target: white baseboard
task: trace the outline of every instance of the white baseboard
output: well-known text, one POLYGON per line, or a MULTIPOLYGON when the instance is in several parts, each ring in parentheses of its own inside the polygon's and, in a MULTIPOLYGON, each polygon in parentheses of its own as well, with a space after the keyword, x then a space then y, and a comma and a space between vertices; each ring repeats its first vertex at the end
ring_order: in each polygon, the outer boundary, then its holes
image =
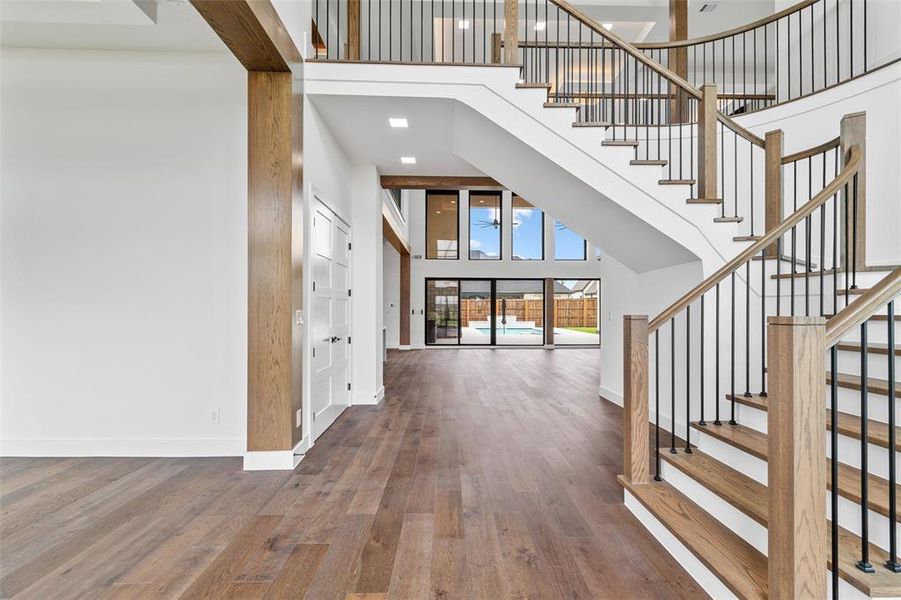
POLYGON ((13 457, 205 457, 240 456, 244 455, 245 439, 239 438, 142 439, 111 439, 107 438, 79 439, 8 438, 0 440, 0 456, 13 457))
POLYGON ((249 451, 244 454, 244 458, 243 467, 245 471, 272 470, 293 470, 300 463, 304 456, 303 454, 297 454, 292 450, 286 450, 284 451, 249 451))
POLYGON ((737 598, 720 580, 713 572, 709 569, 686 547, 679 540, 627 490, 624 490, 624 501, 626 506, 643 525, 687 572, 711 597, 720 600, 737 598))
POLYGON ((399 350, 410 350, 412 349, 410 345, 401 345, 396 348, 399 350))
POLYGON ((385 391, 384 386, 381 386, 376 392, 355 392, 353 398, 353 406, 362 405, 378 405, 384 397, 385 391))
POLYGON ((301 455, 306 453, 313 445, 309 434, 306 434, 301 440, 295 447, 292 452, 296 455, 301 455))
POLYGON ((624 400, 622 394, 618 393, 603 385, 599 385, 598 394, 601 397, 620 407, 624 406, 624 400))

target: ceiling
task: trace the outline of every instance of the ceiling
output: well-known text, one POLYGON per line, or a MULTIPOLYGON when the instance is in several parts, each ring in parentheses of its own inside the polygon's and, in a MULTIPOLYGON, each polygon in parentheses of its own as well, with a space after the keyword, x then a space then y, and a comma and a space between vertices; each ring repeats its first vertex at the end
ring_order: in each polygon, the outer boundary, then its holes
POLYGON ((482 172, 452 153, 452 129, 454 118, 453 101, 440 99, 336 96, 317 95, 309 97, 315 108, 344 150, 353 164, 376 166, 382 175, 423 175, 484 176, 482 172), (406 117, 410 126, 406 129, 393 129, 388 124, 388 117, 406 117), (404 165, 399 161, 401 156, 415 156, 417 165, 404 165))
POLYGON ((187 0, 0 0, 0 38, 3 47, 177 52, 227 52, 226 47, 187 0))

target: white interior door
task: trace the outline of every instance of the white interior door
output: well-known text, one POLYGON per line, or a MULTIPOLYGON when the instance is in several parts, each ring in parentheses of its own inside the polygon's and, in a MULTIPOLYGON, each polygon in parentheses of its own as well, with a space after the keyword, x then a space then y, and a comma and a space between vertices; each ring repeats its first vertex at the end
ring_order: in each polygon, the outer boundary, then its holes
POLYGON ((312 227, 312 318, 310 334, 312 339, 311 397, 312 417, 312 439, 314 440, 327 429, 349 404, 350 366, 349 362, 350 326, 350 228, 317 198, 314 202, 314 213, 312 227))

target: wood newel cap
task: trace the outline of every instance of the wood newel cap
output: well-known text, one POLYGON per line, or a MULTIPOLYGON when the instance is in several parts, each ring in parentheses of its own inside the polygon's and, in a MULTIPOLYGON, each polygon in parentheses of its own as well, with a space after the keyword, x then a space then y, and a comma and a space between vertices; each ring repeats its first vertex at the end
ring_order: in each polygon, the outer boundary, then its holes
POLYGON ((841 122, 849 119, 857 118, 866 117, 866 111, 855 112, 846 114, 841 118, 841 122))
POLYGON ((624 320, 635 320, 639 321, 641 320, 648 321, 649 319, 648 315, 624 315, 624 320))
POLYGON ((784 326, 820 326, 825 327, 827 318, 819 316, 814 317, 798 316, 793 317, 789 316, 771 316, 766 318, 769 325, 784 326))

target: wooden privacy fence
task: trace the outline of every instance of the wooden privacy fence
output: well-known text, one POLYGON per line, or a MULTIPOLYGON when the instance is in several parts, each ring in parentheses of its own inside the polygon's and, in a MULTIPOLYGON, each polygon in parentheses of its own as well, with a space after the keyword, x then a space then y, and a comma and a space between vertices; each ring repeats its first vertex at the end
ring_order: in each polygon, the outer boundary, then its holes
MULTIPOLYGON (((597 307, 597 298, 554 298, 554 327, 596 327, 598 318, 597 307)), ((538 327, 543 327, 544 320, 543 299, 506 299, 506 316, 515 317, 518 322, 531 321, 538 327)), ((463 328, 469 326, 470 321, 485 321, 489 320, 490 300, 484 299, 461 299, 461 319, 463 328)), ((502 299, 496 299, 496 314, 499 321, 502 314, 502 299)))

